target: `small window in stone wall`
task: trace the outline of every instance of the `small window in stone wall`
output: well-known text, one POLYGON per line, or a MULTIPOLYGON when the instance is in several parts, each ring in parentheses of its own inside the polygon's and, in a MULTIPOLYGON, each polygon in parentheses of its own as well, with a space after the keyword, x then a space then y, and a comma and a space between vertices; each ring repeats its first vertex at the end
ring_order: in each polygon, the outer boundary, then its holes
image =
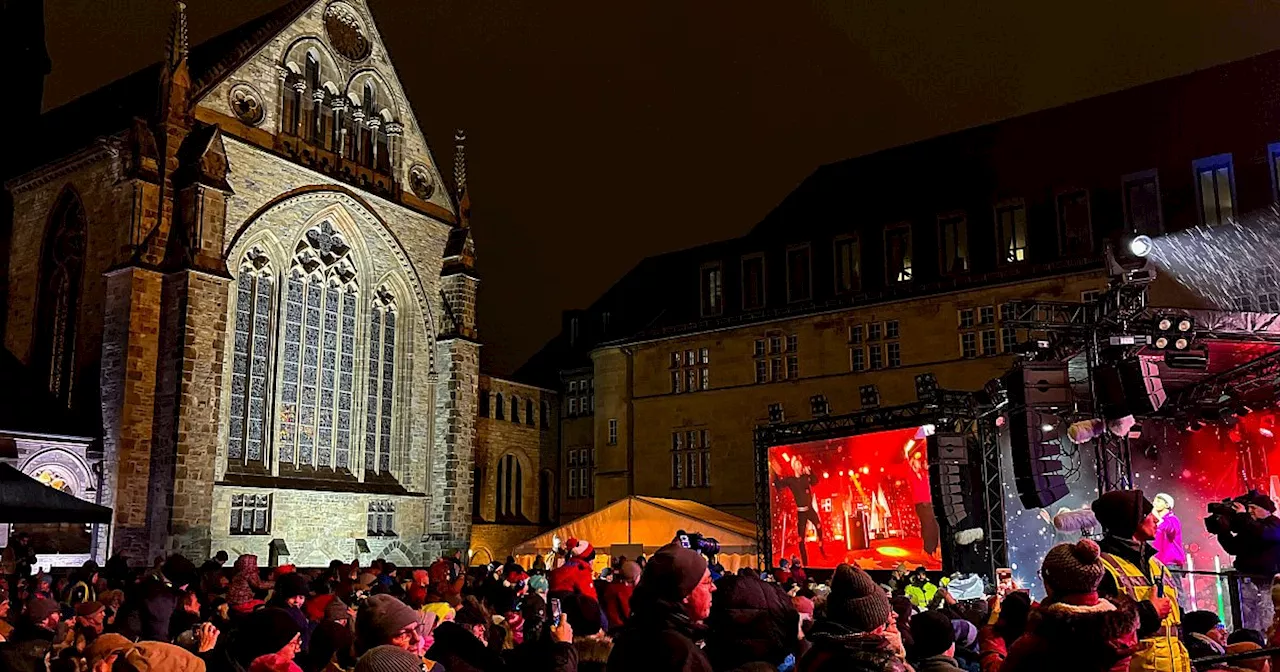
POLYGON ((526 400, 525 405, 525 423, 532 426, 536 424, 534 408, 534 402, 531 400, 526 400))
POLYGON ((367 519, 367 535, 372 536, 397 536, 395 529, 395 503, 390 500, 374 500, 369 503, 367 519))
POLYGON ((479 410, 478 415, 481 417, 488 417, 490 413, 490 392, 487 390, 481 390, 479 394, 479 410))
POLYGON ((271 510, 271 495, 265 494, 232 494, 231 503, 229 533, 233 535, 263 535, 270 534, 271 510))

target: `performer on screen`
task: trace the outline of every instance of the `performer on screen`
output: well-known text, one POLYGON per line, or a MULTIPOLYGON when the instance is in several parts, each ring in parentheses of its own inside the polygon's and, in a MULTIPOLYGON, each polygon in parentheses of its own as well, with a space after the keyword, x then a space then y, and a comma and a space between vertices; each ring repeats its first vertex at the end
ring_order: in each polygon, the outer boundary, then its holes
POLYGON ((809 467, 805 467, 797 455, 791 459, 790 465, 794 474, 791 478, 775 474, 774 487, 780 489, 784 488, 791 491, 797 510, 797 533, 800 556, 804 565, 809 565, 806 544, 808 524, 812 523, 815 529, 821 555, 825 558, 826 554, 823 544, 822 527, 812 489, 818 480, 809 467))
POLYGON ((909 458, 909 480, 915 512, 919 520, 924 552, 932 558, 937 553, 940 539, 940 530, 934 513, 928 477, 928 468, 923 455, 923 451, 917 451, 909 458))

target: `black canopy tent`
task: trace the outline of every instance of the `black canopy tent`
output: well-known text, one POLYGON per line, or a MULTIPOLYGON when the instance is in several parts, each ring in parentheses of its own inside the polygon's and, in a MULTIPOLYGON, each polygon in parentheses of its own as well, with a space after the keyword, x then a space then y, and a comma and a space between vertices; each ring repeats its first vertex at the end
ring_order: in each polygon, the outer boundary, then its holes
POLYGON ((0 462, 0 523, 91 523, 110 524, 112 517, 111 509, 88 502, 34 480, 16 468, 0 462))

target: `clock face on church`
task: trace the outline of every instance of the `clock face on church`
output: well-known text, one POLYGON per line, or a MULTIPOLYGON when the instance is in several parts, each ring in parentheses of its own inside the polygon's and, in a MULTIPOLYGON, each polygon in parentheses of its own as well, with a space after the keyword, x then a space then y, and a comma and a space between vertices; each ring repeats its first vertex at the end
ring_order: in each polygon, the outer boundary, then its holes
POLYGON ((371 45, 362 21, 354 8, 345 2, 334 2, 325 9, 324 18, 324 26, 331 45, 343 56, 352 61, 364 60, 370 53, 371 45))

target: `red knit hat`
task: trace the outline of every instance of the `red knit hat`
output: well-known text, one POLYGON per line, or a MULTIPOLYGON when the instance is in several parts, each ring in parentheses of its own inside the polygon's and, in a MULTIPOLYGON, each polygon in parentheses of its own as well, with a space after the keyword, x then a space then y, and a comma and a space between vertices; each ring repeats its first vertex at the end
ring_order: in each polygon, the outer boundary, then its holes
POLYGON ((594 553, 594 548, 587 540, 579 540, 575 538, 569 538, 566 542, 566 548, 572 557, 585 557, 594 553))

